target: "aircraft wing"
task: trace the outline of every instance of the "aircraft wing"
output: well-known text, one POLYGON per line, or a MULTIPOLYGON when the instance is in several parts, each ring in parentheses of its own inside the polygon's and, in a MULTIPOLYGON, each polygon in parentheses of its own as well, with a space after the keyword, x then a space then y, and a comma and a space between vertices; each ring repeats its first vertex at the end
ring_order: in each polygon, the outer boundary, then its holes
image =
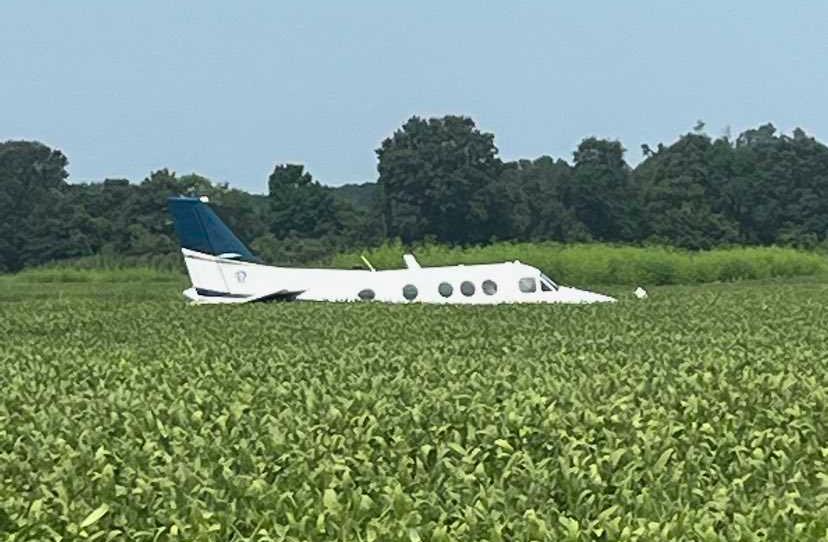
POLYGON ((303 290, 296 290, 292 291, 283 289, 275 292, 271 292, 263 294, 259 294, 251 296, 245 299, 246 302, 256 302, 279 301, 293 301, 305 291, 303 290))

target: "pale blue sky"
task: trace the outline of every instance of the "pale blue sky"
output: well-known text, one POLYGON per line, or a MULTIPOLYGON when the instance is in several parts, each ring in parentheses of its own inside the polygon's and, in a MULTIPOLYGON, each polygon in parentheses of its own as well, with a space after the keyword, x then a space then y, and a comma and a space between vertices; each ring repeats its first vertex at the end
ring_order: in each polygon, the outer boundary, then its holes
POLYGON ((411 115, 467 114, 483 129, 494 132, 503 159, 549 155, 569 159, 579 140, 590 135, 621 139, 633 164, 640 159, 640 143, 670 142, 704 118, 710 135, 720 135, 728 125, 734 133, 770 120, 786 132, 798 125, 823 140, 828 137, 828 2, 700 1, 605 2, 355 1, 350 2, 26 1, 0 2, 0 139, 37 139, 62 150, 69 156, 71 181, 122 177, 139 181, 153 169, 168 167, 180 173, 196 172, 254 192, 265 192, 267 176, 276 162, 302 162, 320 180, 331 185, 376 179, 375 148, 411 115))

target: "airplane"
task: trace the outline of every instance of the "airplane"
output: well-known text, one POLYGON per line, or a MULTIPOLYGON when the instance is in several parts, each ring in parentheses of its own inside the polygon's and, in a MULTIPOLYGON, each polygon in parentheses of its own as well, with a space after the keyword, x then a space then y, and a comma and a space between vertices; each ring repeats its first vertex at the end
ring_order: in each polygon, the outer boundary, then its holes
POLYGON ((181 250, 192 286, 182 292, 185 297, 196 304, 218 304, 281 301, 314 301, 458 304, 466 305, 528 303, 596 303, 617 301, 609 296, 557 284, 537 268, 517 261, 505 263, 422 267, 411 253, 403 256, 406 269, 376 270, 363 257, 368 269, 324 269, 277 267, 263 264, 233 233, 209 206, 207 197, 178 197, 168 198, 168 205, 181 246, 181 250))

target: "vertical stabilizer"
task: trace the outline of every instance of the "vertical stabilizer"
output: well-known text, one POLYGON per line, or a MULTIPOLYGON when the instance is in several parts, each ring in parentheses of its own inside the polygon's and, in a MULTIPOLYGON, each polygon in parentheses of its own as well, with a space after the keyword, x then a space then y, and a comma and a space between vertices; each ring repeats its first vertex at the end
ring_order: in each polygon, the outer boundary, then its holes
POLYGON ((232 281, 233 272, 225 268, 240 265, 236 262, 258 262, 257 258, 232 232, 206 203, 206 198, 192 198, 179 197, 168 199, 168 206, 173 219, 184 257, 185 264, 191 281, 196 298, 212 297, 217 298, 226 298, 236 295, 234 291, 236 282, 232 281))
POLYGON ((168 207, 173 217, 177 234, 182 248, 214 256, 252 262, 259 262, 253 254, 233 233, 221 220, 211 208, 200 198, 175 197, 168 199, 168 207))

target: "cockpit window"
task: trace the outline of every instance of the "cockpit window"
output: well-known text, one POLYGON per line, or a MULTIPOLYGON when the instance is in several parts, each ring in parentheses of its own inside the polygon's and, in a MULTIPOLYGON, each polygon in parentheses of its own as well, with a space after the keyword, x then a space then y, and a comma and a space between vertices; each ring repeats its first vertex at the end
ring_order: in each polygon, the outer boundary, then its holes
POLYGON ((541 273, 541 287, 542 291, 558 291, 559 286, 547 276, 541 273))
POLYGON ((519 280, 519 288, 521 292, 526 293, 532 293, 537 290, 537 286, 536 281, 534 277, 526 277, 519 280))

